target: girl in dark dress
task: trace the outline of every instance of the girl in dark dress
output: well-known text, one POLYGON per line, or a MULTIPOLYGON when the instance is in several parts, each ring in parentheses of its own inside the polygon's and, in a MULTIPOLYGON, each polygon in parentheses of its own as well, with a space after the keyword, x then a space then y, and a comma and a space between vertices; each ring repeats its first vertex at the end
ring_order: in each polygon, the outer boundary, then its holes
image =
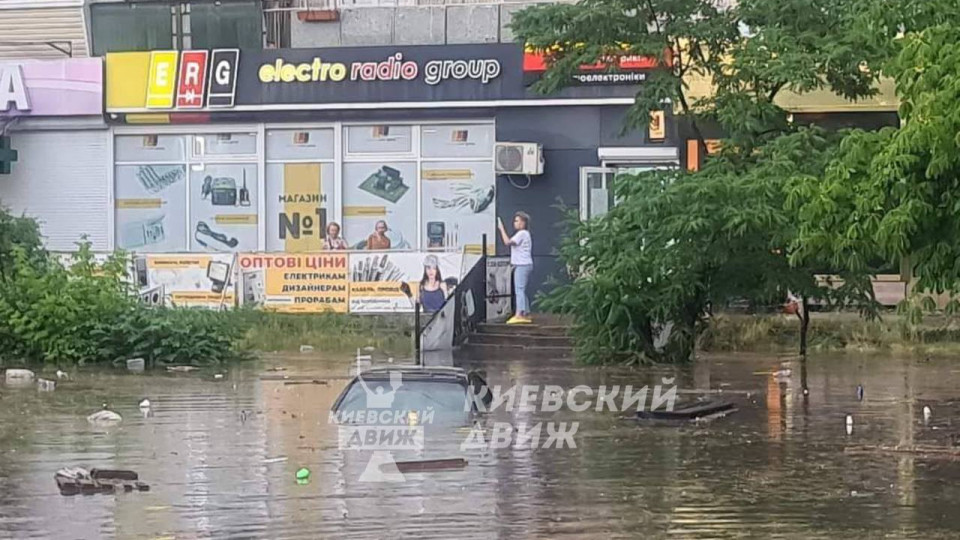
POLYGON ((424 312, 429 313, 439 311, 442 307, 447 297, 448 293, 447 287, 442 278, 437 257, 433 255, 428 255, 424 261, 424 272, 419 287, 419 300, 423 308, 424 312))

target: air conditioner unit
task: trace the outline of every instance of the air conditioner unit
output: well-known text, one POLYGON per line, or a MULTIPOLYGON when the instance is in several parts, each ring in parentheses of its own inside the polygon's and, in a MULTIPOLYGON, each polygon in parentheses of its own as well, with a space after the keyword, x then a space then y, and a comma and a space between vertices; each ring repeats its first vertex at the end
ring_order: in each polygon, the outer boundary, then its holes
POLYGON ((140 302, 149 306, 162 306, 164 302, 164 288, 161 284, 153 287, 139 290, 139 298, 140 302))
POLYGON ((495 173, 500 174, 511 174, 538 175, 543 173, 543 158, 541 145, 534 143, 525 143, 504 142, 495 144, 494 158, 495 162, 495 173))

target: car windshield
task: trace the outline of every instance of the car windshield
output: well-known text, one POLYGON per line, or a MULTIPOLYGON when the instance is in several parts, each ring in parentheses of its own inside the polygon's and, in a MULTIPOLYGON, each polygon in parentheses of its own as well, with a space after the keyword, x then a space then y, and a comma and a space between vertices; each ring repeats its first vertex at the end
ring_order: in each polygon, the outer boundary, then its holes
POLYGON ((390 380, 365 380, 357 379, 350 387, 337 410, 338 415, 347 422, 358 423, 382 423, 379 419, 375 422, 367 422, 366 417, 371 412, 379 414, 384 411, 390 411, 394 414, 399 413, 405 417, 411 410, 421 415, 430 408, 434 412, 431 424, 468 423, 470 414, 464 409, 467 398, 466 387, 457 381, 404 380, 396 389, 391 388, 390 380))

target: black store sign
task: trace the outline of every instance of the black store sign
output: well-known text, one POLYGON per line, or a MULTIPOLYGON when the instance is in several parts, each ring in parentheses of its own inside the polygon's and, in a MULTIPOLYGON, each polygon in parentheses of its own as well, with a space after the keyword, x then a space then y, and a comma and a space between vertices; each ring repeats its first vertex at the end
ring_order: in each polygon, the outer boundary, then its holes
POLYGON ((334 48, 324 49, 282 49, 241 52, 235 105, 241 106, 334 103, 465 101, 521 99, 525 96, 522 47, 515 44, 334 48))

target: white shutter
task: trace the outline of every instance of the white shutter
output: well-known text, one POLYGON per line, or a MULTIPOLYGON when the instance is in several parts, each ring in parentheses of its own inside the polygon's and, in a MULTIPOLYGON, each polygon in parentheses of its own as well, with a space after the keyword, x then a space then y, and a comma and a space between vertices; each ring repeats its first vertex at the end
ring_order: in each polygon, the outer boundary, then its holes
POLYGON ((55 59, 68 57, 62 49, 70 53, 72 57, 87 57, 87 40, 82 1, 26 2, 19 0, 0 0, 0 60, 19 59, 55 59), (72 5, 77 7, 66 7, 72 5))
POLYGON ((11 132, 11 146, 20 153, 11 175, 0 175, 0 203, 18 215, 22 213, 38 219, 48 248, 53 251, 73 251, 83 234, 88 235, 94 250, 108 250, 109 184, 109 132, 105 129, 94 130, 11 132))

